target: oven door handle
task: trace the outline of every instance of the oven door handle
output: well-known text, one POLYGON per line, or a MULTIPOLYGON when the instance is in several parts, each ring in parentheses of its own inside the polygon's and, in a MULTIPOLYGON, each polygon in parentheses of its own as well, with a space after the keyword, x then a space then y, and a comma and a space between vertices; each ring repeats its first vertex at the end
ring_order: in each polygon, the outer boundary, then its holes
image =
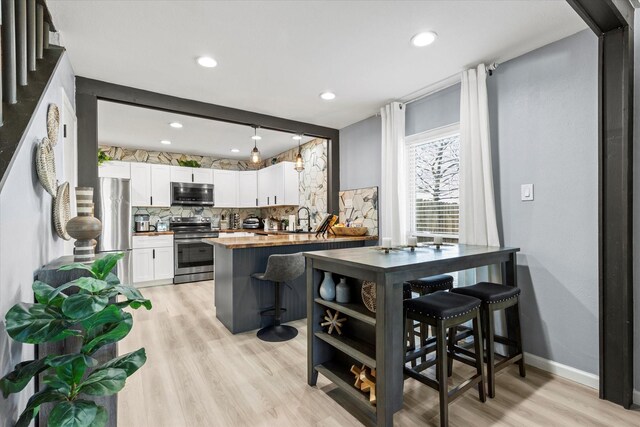
POLYGON ((201 239, 175 239, 175 243, 178 244, 182 244, 201 243, 206 243, 202 240, 205 238, 201 239))

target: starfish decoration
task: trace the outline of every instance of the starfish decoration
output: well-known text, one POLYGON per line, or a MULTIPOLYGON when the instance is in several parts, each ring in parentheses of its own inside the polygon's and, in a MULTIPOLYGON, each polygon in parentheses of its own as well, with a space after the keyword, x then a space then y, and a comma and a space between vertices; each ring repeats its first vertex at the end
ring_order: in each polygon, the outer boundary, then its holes
POLYGON ((350 371, 355 375, 356 379, 354 386, 360 390, 364 392, 369 392, 370 403, 374 405, 376 404, 376 370, 368 368, 364 365, 360 368, 352 364, 350 371))
POLYGON ((332 334, 334 328, 340 336, 342 334, 341 329, 343 323, 348 319, 344 318, 339 318, 340 314, 337 310, 333 315, 330 310, 326 310, 327 315, 323 319, 327 321, 320 324, 324 327, 329 326, 328 334, 332 334))

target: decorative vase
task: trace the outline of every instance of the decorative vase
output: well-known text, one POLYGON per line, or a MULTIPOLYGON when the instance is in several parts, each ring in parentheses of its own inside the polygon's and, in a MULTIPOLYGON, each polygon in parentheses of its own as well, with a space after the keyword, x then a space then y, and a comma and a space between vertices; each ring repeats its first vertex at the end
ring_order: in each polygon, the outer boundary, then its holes
POLYGON ((71 219, 67 224, 67 233, 72 237, 76 239, 74 253, 74 260, 77 262, 87 262, 95 259, 95 247, 98 242, 94 239, 101 234, 102 229, 102 225, 101 221, 94 217, 93 188, 89 187, 76 187, 77 212, 78 216, 71 219))
POLYGON ((329 272, 324 272, 324 278, 320 286, 319 292, 321 297, 325 300, 330 301, 334 301, 336 294, 336 286, 331 273, 329 272))
POLYGON ((342 277, 336 287, 336 302, 341 303, 350 303, 350 289, 346 282, 346 278, 342 277))

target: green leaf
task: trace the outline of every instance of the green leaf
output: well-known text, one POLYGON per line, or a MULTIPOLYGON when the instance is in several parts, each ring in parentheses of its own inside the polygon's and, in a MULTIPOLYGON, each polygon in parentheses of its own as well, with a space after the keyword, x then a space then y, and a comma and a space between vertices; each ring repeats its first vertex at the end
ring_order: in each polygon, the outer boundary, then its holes
POLYGON ((62 401, 66 400, 67 396, 49 388, 46 388, 32 395, 27 404, 25 409, 20 416, 15 425, 15 427, 28 427, 34 417, 38 414, 40 406, 44 403, 62 401))
POLYGON ((43 383, 47 385, 49 388, 67 396, 70 394, 72 385, 56 375, 47 375, 43 377, 43 383))
POLYGON ((83 320, 82 320, 81 324, 89 334, 95 329, 100 326, 110 323, 114 323, 122 321, 123 317, 123 312, 114 304, 109 305, 101 311, 83 320))
POLYGON ((33 291, 37 302, 43 304, 48 304, 60 307, 62 303, 67 296, 62 293, 56 293, 57 296, 53 298, 49 297, 55 292, 55 288, 43 282, 39 281, 35 281, 32 286, 33 291))
POLYGON ((20 303, 15 305, 7 312, 6 319, 6 328, 9 335, 15 340, 23 343, 36 344, 51 341, 65 330, 71 326, 71 325, 60 312, 58 308, 41 304, 32 304, 20 303))
POLYGON ((120 252, 121 253, 112 253, 94 261, 91 267, 93 273, 95 277, 99 279, 104 280, 113 269, 116 265, 118 261, 124 257, 124 253, 120 252))
POLYGON ((137 309, 143 305, 148 311, 152 308, 152 304, 150 300, 144 298, 140 291, 134 287, 126 285, 120 285, 114 286, 114 290, 115 289, 127 298, 127 305, 130 305, 133 309, 137 309))
POLYGON ((71 264, 66 265, 59 268, 58 271, 68 271, 76 269, 81 269, 89 271, 93 275, 95 274, 94 273, 90 265, 89 265, 85 263, 76 262, 71 264))
POLYGON ((123 319, 119 322, 113 324, 109 324, 106 330, 101 334, 92 339, 82 347, 81 351, 86 354, 91 354, 98 350, 101 347, 107 344, 118 341, 125 337, 131 330, 133 323, 133 319, 130 313, 123 312, 123 319))
POLYGON ((83 289, 91 293, 96 293, 102 291, 111 287, 106 281, 92 277, 82 277, 70 282, 75 286, 81 289, 83 289))
POLYGON ((78 400, 76 401, 67 401, 59 403, 53 408, 49 416, 48 423, 48 427, 88 427, 92 425, 98 414, 98 406, 93 402, 82 400, 78 400))
POLYGON ((9 394, 18 392, 24 389, 34 376, 48 368, 47 359, 43 357, 43 359, 27 361, 17 364, 13 371, 9 373, 0 380, 0 391, 2 389, 3 397, 7 398, 9 394))
POLYGON ((108 298, 103 296, 90 294, 74 294, 65 300, 62 306, 62 310, 65 315, 72 319, 85 319, 103 310, 108 305, 108 298))
MULTIPOLYGON (((70 385, 79 384, 81 381, 87 368, 95 366, 97 364, 97 360, 80 353, 76 354, 56 357, 51 360, 50 365, 55 367, 57 377, 65 383, 70 385)), ((54 388, 54 383, 50 385, 54 388)))
POLYGON ((83 336, 82 331, 73 329, 67 329, 58 334, 49 341, 54 342, 59 341, 74 336, 78 337, 83 336))
POLYGON ((112 395, 120 391, 125 385, 127 374, 124 369, 112 368, 108 368, 95 371, 87 377, 87 379, 81 383, 78 389, 79 393, 97 396, 107 396, 112 395))
POLYGON ((98 406, 96 417, 92 423, 92 427, 102 427, 106 426, 108 419, 108 414, 105 408, 101 406, 98 406))
POLYGON ((113 273, 109 273, 103 280, 104 280, 110 285, 114 286, 120 284, 120 281, 118 277, 113 273))
POLYGON ((141 347, 139 350, 129 353, 113 359, 103 365, 97 369, 113 368, 122 369, 126 372, 127 376, 130 376, 138 370, 142 366, 143 366, 147 359, 145 349, 141 347))
POLYGON ((93 367, 97 365, 98 361, 91 357, 81 353, 75 353, 71 354, 57 356, 50 356, 48 363, 49 366, 54 367, 58 367, 74 361, 78 359, 82 359, 83 363, 88 367, 93 367))

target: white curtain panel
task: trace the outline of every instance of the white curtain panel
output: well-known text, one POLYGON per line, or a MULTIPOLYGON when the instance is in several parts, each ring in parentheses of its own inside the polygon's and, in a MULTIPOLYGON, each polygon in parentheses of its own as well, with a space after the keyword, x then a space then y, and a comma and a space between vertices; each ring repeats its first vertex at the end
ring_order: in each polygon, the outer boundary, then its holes
POLYGON ((408 230, 407 221, 406 185, 407 171, 405 157, 405 108, 401 103, 393 102, 381 108, 382 128, 382 171, 380 195, 380 237, 391 237, 393 245, 405 245, 408 230))
MULTIPOLYGON (((488 105, 486 82, 487 75, 485 65, 481 64, 475 69, 466 70, 462 73, 461 90, 460 136, 461 140, 460 165, 460 214, 459 243, 464 244, 491 246, 500 246, 497 224, 492 169, 488 105)), ((491 272, 483 272, 473 277, 469 277, 466 281, 496 279, 497 270, 491 268, 491 272)))

